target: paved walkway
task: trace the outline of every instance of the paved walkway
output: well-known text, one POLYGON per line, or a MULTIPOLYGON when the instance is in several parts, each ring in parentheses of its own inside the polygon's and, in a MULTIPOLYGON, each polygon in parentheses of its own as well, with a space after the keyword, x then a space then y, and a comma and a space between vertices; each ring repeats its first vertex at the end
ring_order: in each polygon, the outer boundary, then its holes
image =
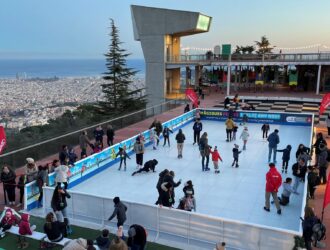
MULTIPOLYGON (((173 118, 183 113, 184 105, 156 116, 152 118, 150 118, 116 131, 115 143, 125 139, 137 134, 142 131, 148 129, 155 117, 162 122, 173 118)), ((265 96, 269 97, 274 96, 297 97, 318 98, 322 98, 322 95, 316 95, 310 92, 307 93, 303 92, 292 92, 282 91, 276 90, 278 91, 266 92, 257 92, 259 93, 243 91, 245 92, 239 92, 239 95, 244 96, 265 96)), ((225 99, 225 90, 216 92, 212 90, 210 94, 205 96, 205 100, 201 100, 201 108, 207 108, 212 107, 225 99)), ((309 204, 313 206, 317 215, 321 217, 322 206, 325 189, 325 185, 320 185, 316 191, 314 200, 310 200, 309 204)), ((330 246, 330 205, 325 209, 324 218, 324 222, 328 230, 327 233, 327 238, 326 242, 327 246, 330 246)), ((316 132, 321 132, 326 136, 326 128, 324 123, 316 125, 316 132)), ((37 162, 37 164, 55 159, 59 155, 55 154, 41 161, 37 162)), ((0 210, 2 210, 4 205, 3 202, 3 191, 0 187, 0 210)), ((18 174, 23 172, 22 168, 15 170, 18 174)), ((327 138, 328 145, 330 145, 330 138, 327 138)), ((17 193, 16 201, 19 197, 17 193)))

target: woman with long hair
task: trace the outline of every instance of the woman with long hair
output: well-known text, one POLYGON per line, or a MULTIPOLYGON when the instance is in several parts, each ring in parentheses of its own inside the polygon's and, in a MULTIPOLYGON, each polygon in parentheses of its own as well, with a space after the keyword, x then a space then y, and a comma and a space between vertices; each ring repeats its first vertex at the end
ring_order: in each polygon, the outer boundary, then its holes
POLYGON ((14 171, 9 167, 10 166, 6 164, 2 167, 1 176, 0 178, 3 183, 4 186, 5 196, 7 192, 7 194, 9 202, 9 205, 15 205, 15 194, 16 180, 15 182, 16 176, 15 171, 14 171))

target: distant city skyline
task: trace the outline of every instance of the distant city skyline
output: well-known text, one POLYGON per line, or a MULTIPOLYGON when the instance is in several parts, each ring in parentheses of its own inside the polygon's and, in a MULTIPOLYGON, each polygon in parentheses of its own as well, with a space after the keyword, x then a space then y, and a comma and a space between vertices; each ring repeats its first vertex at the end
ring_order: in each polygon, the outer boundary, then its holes
POLYGON ((109 19, 113 18, 120 32, 120 40, 125 43, 121 46, 132 54, 130 58, 142 59, 143 55, 140 42, 134 40, 130 8, 132 4, 152 7, 174 9, 200 12, 213 18, 210 32, 183 38, 181 43, 184 47, 207 48, 212 48, 216 45, 230 43, 234 47, 238 45, 254 45, 254 40, 260 40, 261 36, 266 35, 272 45, 279 47, 294 48, 315 45, 305 52, 315 52, 319 50, 330 50, 330 20, 328 12, 330 8, 330 1, 320 0, 290 0, 264 1, 260 0, 206 1, 191 0, 187 1, 163 0, 132 1, 124 0, 120 1, 98 0, 94 1, 86 0, 51 0, 47 1, 37 0, 22 1, 16 0, 3 0, 0 10, 0 59, 43 59, 47 58, 90 59, 103 58, 103 54, 107 52, 110 37, 108 36, 110 23, 109 19), (318 46, 314 44, 322 44, 328 47, 318 46))

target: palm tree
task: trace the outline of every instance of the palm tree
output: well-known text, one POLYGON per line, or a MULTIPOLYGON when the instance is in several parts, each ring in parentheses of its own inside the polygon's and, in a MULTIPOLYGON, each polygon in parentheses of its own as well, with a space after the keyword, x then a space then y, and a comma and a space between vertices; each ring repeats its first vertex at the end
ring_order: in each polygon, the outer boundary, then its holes
POLYGON ((254 46, 246 46, 246 51, 249 53, 247 54, 252 54, 255 49, 254 46))
POLYGON ((260 43, 259 41, 255 41, 256 45, 258 49, 257 48, 257 53, 260 54, 272 53, 273 46, 272 48, 269 41, 266 37, 267 36, 263 36, 262 35, 260 43))
POLYGON ((242 50, 242 46, 240 46, 236 45, 236 50, 235 48, 234 54, 241 54, 242 50))

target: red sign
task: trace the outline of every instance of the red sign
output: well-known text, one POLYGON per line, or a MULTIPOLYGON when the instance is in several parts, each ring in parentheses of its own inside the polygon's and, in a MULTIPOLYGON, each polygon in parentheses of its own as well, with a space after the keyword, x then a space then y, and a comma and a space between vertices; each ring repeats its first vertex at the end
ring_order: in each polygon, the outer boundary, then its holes
POLYGON ((330 104, 330 93, 326 94, 323 98, 320 106, 320 108, 319 112, 321 116, 323 113, 330 104))
POLYGON ((6 145, 6 136, 4 128, 1 126, 0 127, 0 154, 2 153, 6 145))
MULTIPOLYGON (((323 209, 330 203, 330 185, 329 178, 328 180, 324 196, 323 209)), ((330 174, 329 172, 328 179, 329 177, 330 179, 330 174)))
POLYGON ((190 99, 193 104, 197 107, 198 105, 198 98, 194 90, 192 89, 186 89, 185 93, 188 98, 189 99, 190 99))

